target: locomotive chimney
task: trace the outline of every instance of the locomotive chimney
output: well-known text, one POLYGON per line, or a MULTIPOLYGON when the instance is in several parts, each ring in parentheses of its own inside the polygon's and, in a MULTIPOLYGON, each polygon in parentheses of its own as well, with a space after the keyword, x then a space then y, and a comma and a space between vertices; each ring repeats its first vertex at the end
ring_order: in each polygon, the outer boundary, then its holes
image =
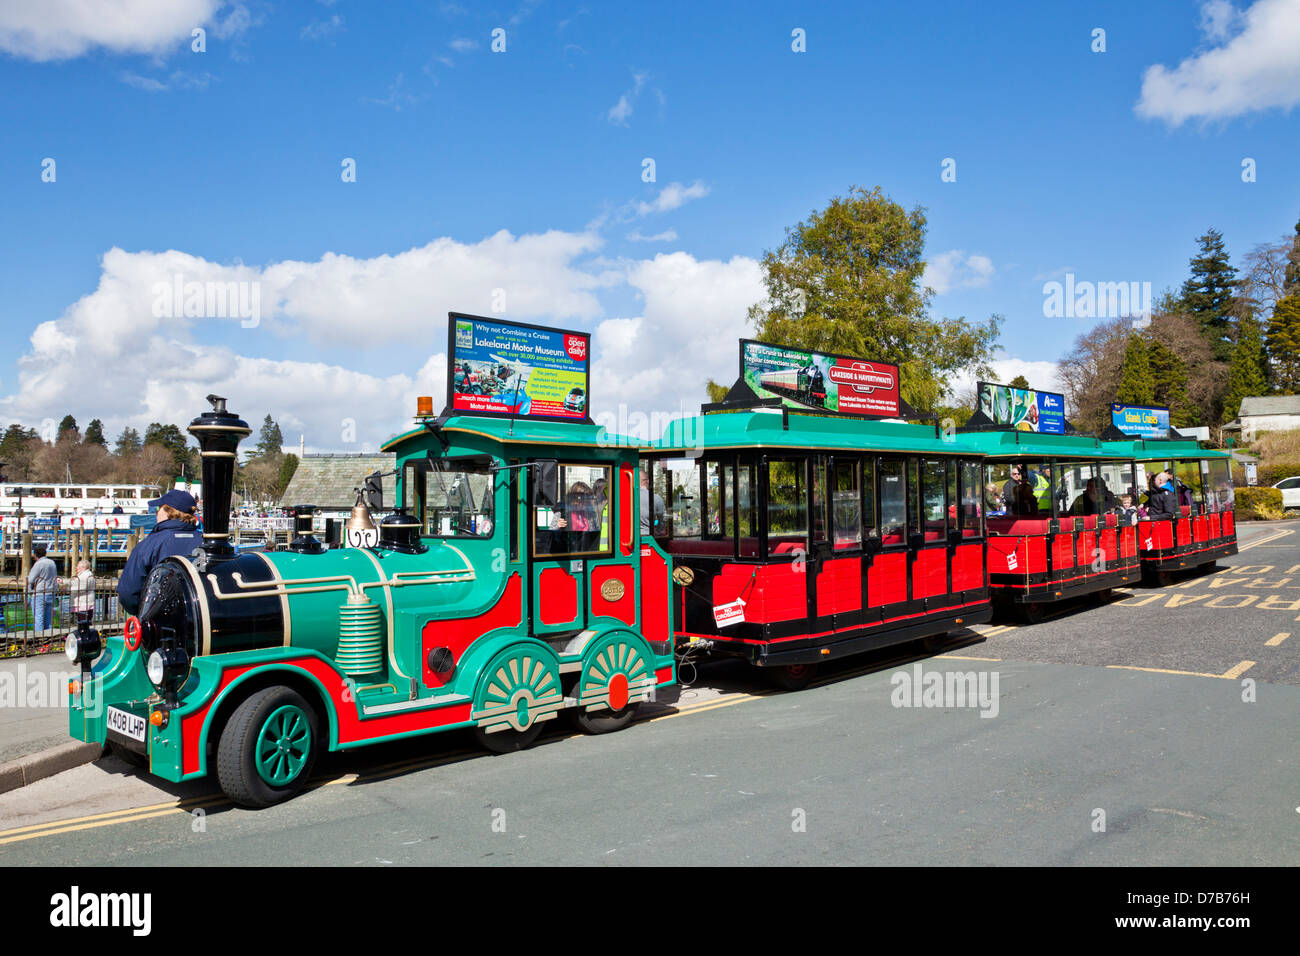
POLYGON ((234 551, 229 542, 229 516, 238 444, 251 430, 247 423, 227 411, 224 398, 210 394, 207 398, 213 407, 190 423, 188 430, 199 443, 202 462, 202 487, 204 538, 204 548, 210 558, 233 557, 234 551))

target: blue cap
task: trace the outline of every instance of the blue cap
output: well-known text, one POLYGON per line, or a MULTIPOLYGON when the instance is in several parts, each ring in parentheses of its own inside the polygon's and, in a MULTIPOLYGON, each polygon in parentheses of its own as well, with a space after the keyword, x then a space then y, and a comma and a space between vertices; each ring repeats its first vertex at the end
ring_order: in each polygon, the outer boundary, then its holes
POLYGON ((193 513, 196 506, 196 499, 188 493, 174 488, 158 498, 149 501, 149 506, 155 508, 163 505, 167 505, 183 513, 193 513))

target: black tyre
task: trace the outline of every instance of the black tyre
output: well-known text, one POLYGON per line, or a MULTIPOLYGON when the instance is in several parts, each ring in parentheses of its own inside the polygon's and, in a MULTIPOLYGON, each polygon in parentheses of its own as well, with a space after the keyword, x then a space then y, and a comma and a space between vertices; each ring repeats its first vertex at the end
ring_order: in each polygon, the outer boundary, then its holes
POLYGON ((1041 622, 1044 614, 1044 608, 1041 603, 1033 602, 1016 604, 1016 617, 1020 624, 1025 625, 1033 625, 1041 622))
POLYGON ((948 632, 942 632, 937 634, 931 635, 921 638, 919 642, 924 651, 931 653, 938 653, 946 649, 949 643, 949 637, 948 632))
POLYGON ((777 687, 789 691, 798 691, 807 687, 815 677, 817 672, 817 664, 809 664, 789 665, 781 667, 772 668, 768 671, 770 678, 777 687))
POLYGON ((576 708, 570 711, 572 723, 581 731, 588 734, 602 734, 615 732, 624 728, 632 723, 639 707, 638 703, 630 703, 616 711, 605 708, 595 711, 584 708, 576 708))
POLYGON ((540 734, 542 729, 541 723, 535 722, 522 732, 511 729, 488 733, 480 727, 474 727, 472 733, 474 738, 479 745, 490 752, 501 754, 516 752, 525 749, 533 743, 540 734))
POLYGON ((299 793, 308 781, 320 748, 320 721, 315 709, 296 692, 286 687, 272 687, 256 692, 239 704, 221 734, 217 754, 218 779, 222 789, 231 800, 242 806, 257 808, 269 806, 299 793))

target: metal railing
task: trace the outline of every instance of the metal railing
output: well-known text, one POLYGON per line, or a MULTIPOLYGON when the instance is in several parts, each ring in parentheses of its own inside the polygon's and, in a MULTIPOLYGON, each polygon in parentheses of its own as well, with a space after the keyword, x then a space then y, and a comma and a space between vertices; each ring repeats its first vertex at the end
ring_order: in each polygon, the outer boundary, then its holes
MULTIPOLYGON (((0 658, 29 656, 63 652, 64 638, 77 627, 76 609, 83 602, 81 588, 74 582, 62 577, 54 590, 34 591, 25 586, 11 585, 0 589, 0 658)), ((117 597, 115 579, 96 578, 91 624, 103 634, 120 633, 127 616, 117 597)))

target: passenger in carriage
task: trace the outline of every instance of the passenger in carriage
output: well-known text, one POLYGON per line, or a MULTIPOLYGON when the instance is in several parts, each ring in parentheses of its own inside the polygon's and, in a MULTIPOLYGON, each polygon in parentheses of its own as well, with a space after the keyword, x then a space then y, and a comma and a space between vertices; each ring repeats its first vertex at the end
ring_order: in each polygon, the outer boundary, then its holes
POLYGON ((568 553, 590 550, 594 521, 592 510, 592 490, 585 482, 577 481, 570 489, 563 509, 556 511, 549 523, 551 532, 550 553, 568 553))
POLYGON ((1069 509, 1069 514, 1085 516, 1099 514, 1099 500, 1095 480, 1091 478, 1086 481, 1084 492, 1079 495, 1071 505, 1069 509))
POLYGON ((1162 471, 1152 478, 1153 489, 1148 497, 1147 507, 1148 517, 1153 519, 1176 518, 1181 516, 1178 498, 1172 486, 1172 477, 1167 471, 1162 471))
POLYGON ((1010 479, 1003 484, 1001 496, 1004 501, 1014 510, 1017 499, 1017 491, 1022 482, 1022 469, 1020 465, 1016 464, 1012 464, 1010 468, 1010 479))
POLYGON ((1014 514, 1023 517, 1036 517, 1038 513, 1038 502, 1032 486, 1027 482, 1022 482, 1017 486, 1014 503, 1014 514))
POLYGON ((1145 517, 1145 513, 1141 509, 1134 507, 1132 494, 1124 494, 1120 496, 1120 500, 1118 513, 1122 524, 1136 525, 1140 517, 1145 517))
POLYGON ((986 485, 984 498, 987 514, 991 516, 1002 515, 1006 513, 1006 502, 994 483, 991 482, 986 485))

